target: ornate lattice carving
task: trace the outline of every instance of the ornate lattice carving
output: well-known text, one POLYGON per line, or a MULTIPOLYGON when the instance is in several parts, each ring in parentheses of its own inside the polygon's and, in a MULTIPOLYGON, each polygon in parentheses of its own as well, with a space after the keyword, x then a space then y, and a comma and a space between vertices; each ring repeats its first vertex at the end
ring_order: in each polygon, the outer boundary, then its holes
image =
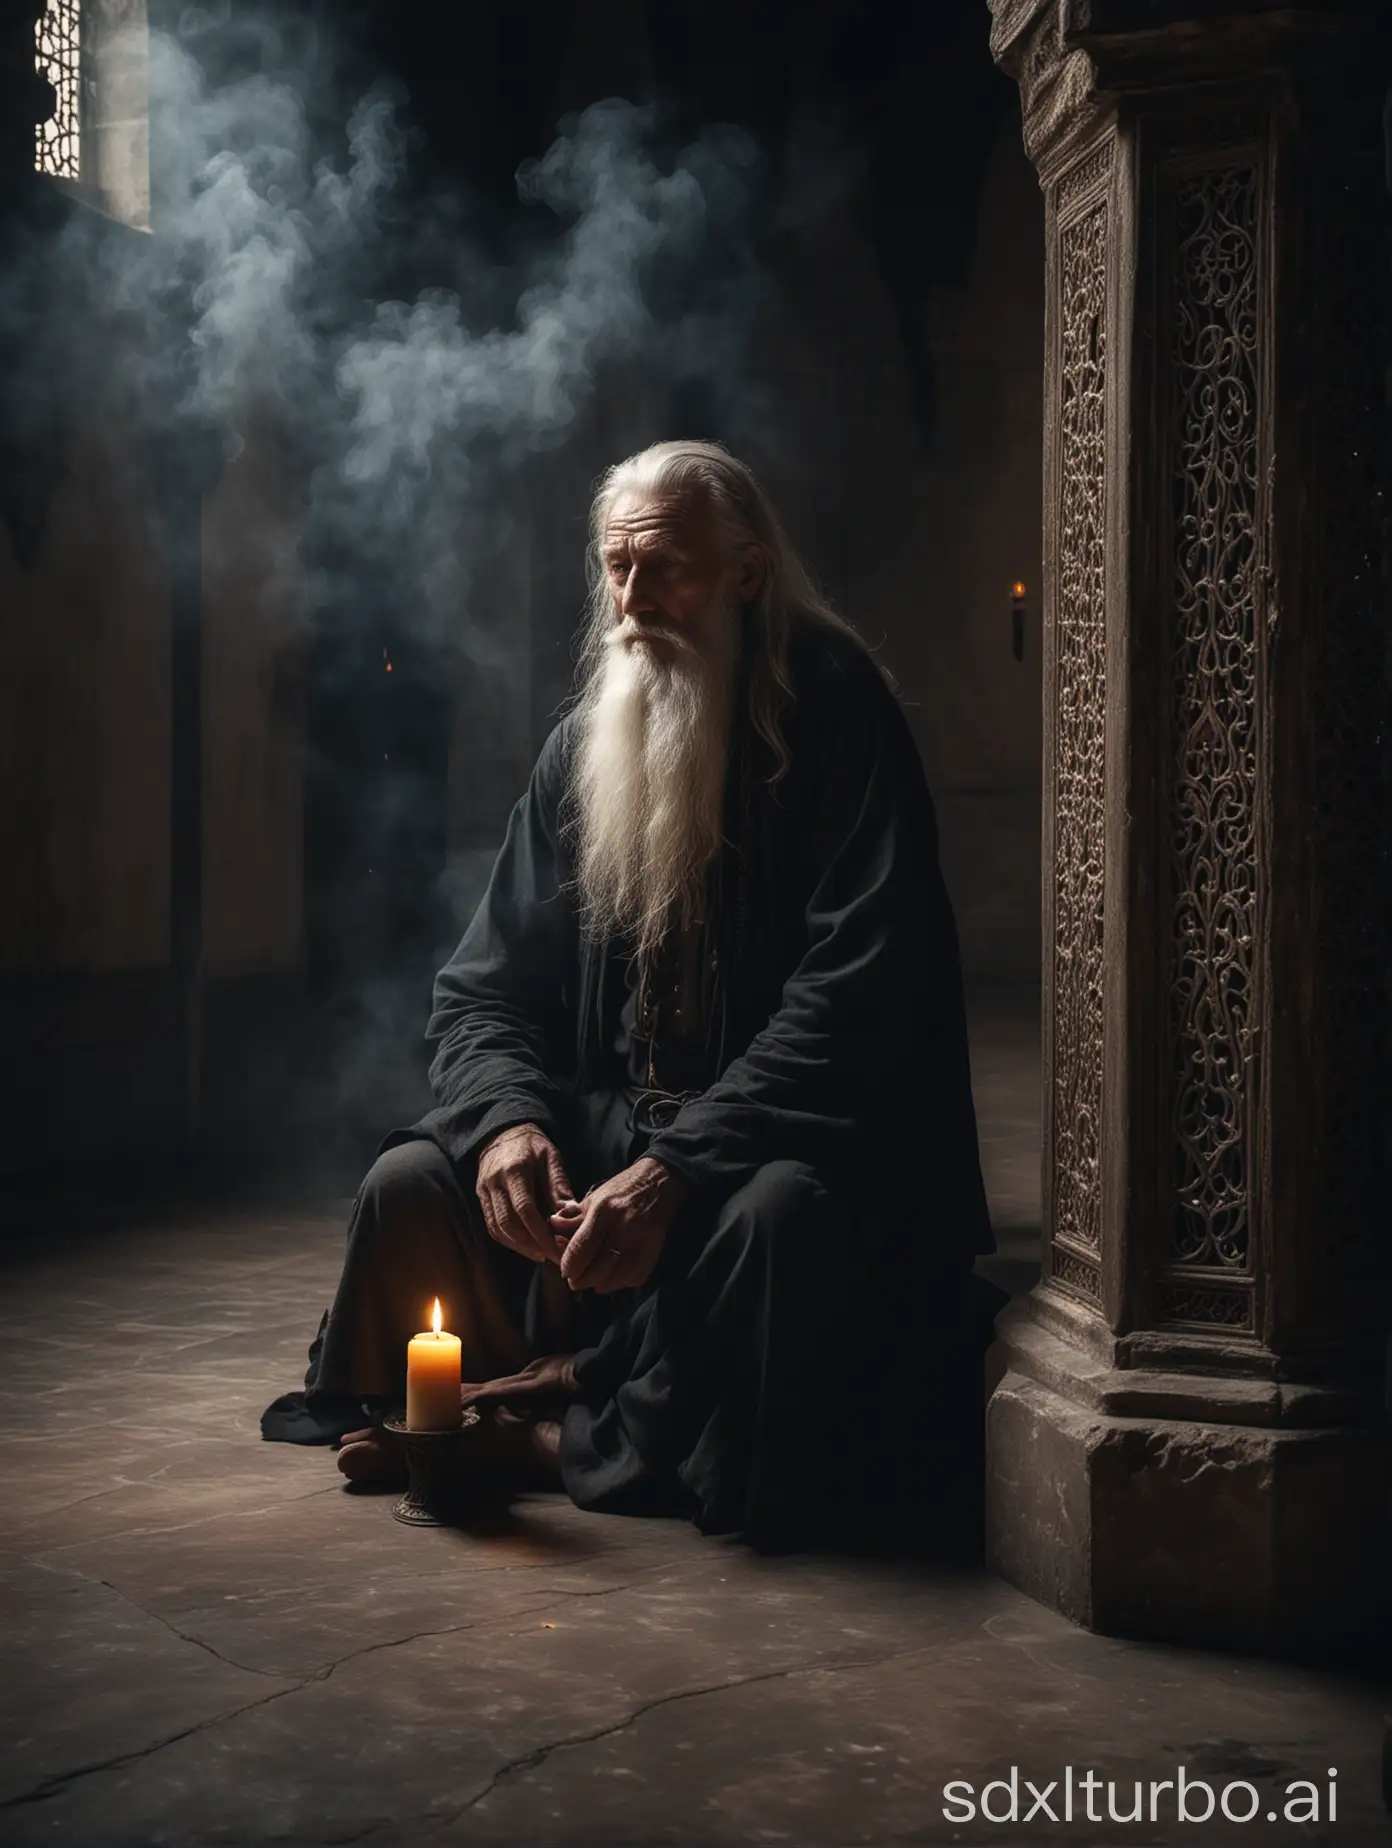
POLYGON ((37 26, 36 53, 38 67, 54 86, 58 102, 51 118, 37 127, 35 155, 38 170, 75 181, 81 177, 81 0, 49 0, 37 26))
POLYGON ((1107 180, 1111 170, 1113 142, 1108 139, 1070 167, 1059 179, 1056 198, 1056 208, 1059 213, 1066 213, 1071 203, 1093 187, 1107 180))
POLYGON ((1101 1301, 1101 1273, 1098 1265, 1054 1243, 1051 1249, 1049 1273, 1054 1283, 1091 1304, 1098 1305, 1101 1301))
POLYGON ((1180 1324, 1207 1329, 1252 1332, 1254 1299, 1250 1290, 1212 1288, 1199 1285, 1175 1284, 1163 1292, 1161 1319, 1165 1324, 1180 1324))
MULTIPOLYGON (((1099 1148, 1103 1077, 1104 712, 1105 692, 1104 623, 1106 482, 1107 274, 1108 202, 1104 194, 1063 227, 1059 233, 1058 306, 1060 340, 1057 388, 1057 570, 1053 628, 1052 761, 1053 770, 1052 983, 1051 1231, 1055 1238, 1094 1254, 1101 1245, 1099 1148)), ((1076 1260, 1056 1252, 1051 1275, 1076 1287, 1076 1260)))
POLYGON ((1176 231, 1173 277, 1173 627, 1170 812, 1174 940, 1170 995, 1175 1199, 1173 1259, 1184 1264, 1244 1269, 1249 1262, 1251 1053, 1257 890, 1257 639, 1259 463, 1257 360, 1258 174, 1251 162, 1179 178, 1175 183, 1176 231))

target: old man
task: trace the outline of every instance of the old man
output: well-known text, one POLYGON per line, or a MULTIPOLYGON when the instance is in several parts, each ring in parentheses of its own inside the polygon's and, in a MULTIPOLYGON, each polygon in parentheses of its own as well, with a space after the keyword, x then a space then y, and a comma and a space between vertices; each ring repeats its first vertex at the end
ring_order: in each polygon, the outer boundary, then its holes
POLYGON ((984 1318, 970 1266, 991 1245, 976 1145, 956 931, 938 865, 934 815, 915 747, 890 685, 856 633, 817 593, 752 472, 714 443, 663 442, 604 476, 592 508, 589 606, 575 698, 544 746, 472 923, 437 981, 432 1021, 434 1110, 389 1140, 354 1202, 342 1280, 312 1352, 306 1394, 276 1402, 262 1422, 266 1436, 341 1443, 338 1467, 351 1479, 390 1476, 401 1464, 378 1414, 401 1400, 406 1343, 437 1294, 462 1340, 468 1399, 481 1409, 460 1447, 464 1468, 559 1484, 589 1510, 683 1509, 702 1527, 773 1544, 940 1478, 947 1430, 979 1396, 984 1318))

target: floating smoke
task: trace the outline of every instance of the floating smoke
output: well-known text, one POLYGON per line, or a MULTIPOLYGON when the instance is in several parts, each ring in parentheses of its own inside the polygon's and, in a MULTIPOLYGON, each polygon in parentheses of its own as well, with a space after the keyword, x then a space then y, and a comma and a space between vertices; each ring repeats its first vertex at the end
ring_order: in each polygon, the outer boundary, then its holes
POLYGON ((612 361, 735 379, 757 289, 748 257, 693 286, 714 238, 745 250, 756 156, 750 139, 729 127, 708 130, 660 165, 652 150, 660 125, 654 110, 609 98, 567 122, 558 141, 517 176, 535 246, 509 267, 470 236, 468 200, 404 196, 409 141, 398 95, 377 88, 347 110, 344 156, 337 164, 317 151, 309 117, 332 119, 321 48, 278 71, 291 49, 269 26, 230 25, 192 14, 181 43, 156 34, 150 50, 151 114, 159 165, 153 238, 109 247, 104 296, 143 324, 155 403, 219 428, 233 451, 243 422, 268 400, 314 470, 316 499, 344 503, 336 525, 340 551, 390 556, 399 571, 406 540, 427 581, 450 586, 459 609, 457 528, 495 501, 500 473, 565 440, 612 361), (413 301, 372 299, 384 271, 433 277, 413 301), (260 68, 251 75, 216 76, 249 39, 260 68), (536 246, 538 207, 551 216, 553 235, 536 246), (651 296, 683 304, 670 318, 652 312, 651 296), (445 564, 427 554, 448 540, 445 564))
MULTIPOLYGON (((201 453, 208 480, 268 425, 304 487, 303 544, 284 548, 284 565, 307 595, 330 674, 338 649, 345 681, 386 609, 438 664, 441 684, 473 676, 484 689, 479 724, 506 727, 518 704, 497 689, 528 666, 505 596, 475 594, 474 578, 512 528, 529 459, 566 443, 615 369, 654 381, 653 401, 693 377, 735 402, 759 291, 749 232, 762 178, 754 144, 737 129, 713 128, 675 148, 656 110, 609 98, 565 122, 555 143, 518 173, 518 204, 501 240, 466 195, 427 194, 413 178, 403 96, 381 85, 344 107, 324 48, 228 10, 184 15, 177 38, 154 34, 150 50, 153 235, 99 236, 79 215, 57 239, 45 239, 33 274, 5 285, 0 318, 27 320, 26 335, 81 392, 97 379, 93 317, 122 327, 117 349, 130 411, 166 459, 201 453)), ((403 970, 399 992, 378 966, 357 972, 356 1039, 335 1057, 341 1103, 391 1067, 404 1033, 419 1071, 420 969, 403 970)), ((363 836, 384 839, 409 824, 415 786, 393 768, 364 799, 363 836)), ((441 877, 439 860, 421 871, 460 916, 479 894, 489 854, 470 852, 441 877)))

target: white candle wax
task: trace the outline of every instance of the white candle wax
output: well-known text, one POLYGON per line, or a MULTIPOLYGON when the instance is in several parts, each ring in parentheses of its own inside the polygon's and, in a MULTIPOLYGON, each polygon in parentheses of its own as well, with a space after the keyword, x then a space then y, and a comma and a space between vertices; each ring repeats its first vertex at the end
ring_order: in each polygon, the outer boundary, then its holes
POLYGON ((440 1329, 440 1306, 435 1303, 433 1331, 419 1333, 408 1343, 406 1414, 407 1429, 423 1431, 457 1428, 462 1422, 461 1397, 461 1344, 459 1338, 440 1329))

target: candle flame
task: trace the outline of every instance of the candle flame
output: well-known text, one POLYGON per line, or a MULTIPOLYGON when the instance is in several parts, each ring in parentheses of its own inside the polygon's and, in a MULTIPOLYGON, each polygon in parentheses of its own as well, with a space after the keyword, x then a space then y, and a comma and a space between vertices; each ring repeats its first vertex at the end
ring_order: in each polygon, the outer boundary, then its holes
POLYGON ((432 1317, 432 1331, 437 1336, 441 1333, 442 1325, 442 1314, 440 1301, 437 1297, 434 1302, 432 1317))
POLYGON ((1026 586, 1023 581, 1016 581, 1012 586, 1012 596, 1018 599, 1023 598, 1026 593, 1026 586))

